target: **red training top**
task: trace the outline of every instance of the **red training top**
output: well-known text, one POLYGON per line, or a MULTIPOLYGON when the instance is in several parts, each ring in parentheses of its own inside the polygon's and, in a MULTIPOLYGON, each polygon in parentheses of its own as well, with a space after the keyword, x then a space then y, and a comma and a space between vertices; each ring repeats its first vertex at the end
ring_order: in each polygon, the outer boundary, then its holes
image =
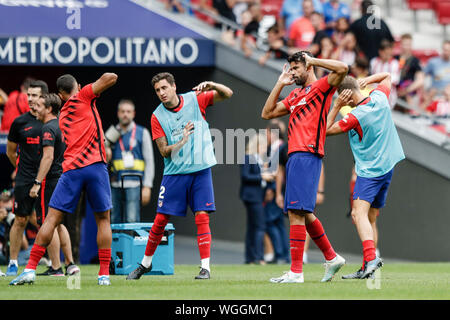
POLYGON ((106 163, 106 157, 104 143, 104 137, 101 120, 96 107, 95 101, 98 96, 93 93, 92 84, 88 84, 81 89, 78 93, 70 97, 61 110, 59 121, 59 125, 63 135, 64 141, 66 144, 66 149, 64 153, 63 172, 74 169, 81 168, 100 161, 106 163))
POLYGON ((29 111, 30 111, 27 95, 26 93, 22 93, 18 91, 14 91, 10 93, 7 101, 4 106, 4 113, 2 117, 1 124, 1 131, 9 131, 12 123, 17 117, 29 111))
POLYGON ((337 88, 328 84, 328 76, 326 76, 303 88, 296 88, 282 101, 290 113, 288 132, 288 153, 302 151, 317 154, 322 157, 324 156, 324 146, 326 134, 326 122, 333 95, 337 88))

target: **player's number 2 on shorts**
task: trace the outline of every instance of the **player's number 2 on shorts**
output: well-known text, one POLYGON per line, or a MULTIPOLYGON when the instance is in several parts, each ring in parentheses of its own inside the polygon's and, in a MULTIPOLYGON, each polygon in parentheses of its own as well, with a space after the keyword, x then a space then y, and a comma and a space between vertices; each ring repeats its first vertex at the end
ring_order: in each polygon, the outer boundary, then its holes
POLYGON ((159 199, 164 199, 165 187, 163 186, 160 187, 159 199))

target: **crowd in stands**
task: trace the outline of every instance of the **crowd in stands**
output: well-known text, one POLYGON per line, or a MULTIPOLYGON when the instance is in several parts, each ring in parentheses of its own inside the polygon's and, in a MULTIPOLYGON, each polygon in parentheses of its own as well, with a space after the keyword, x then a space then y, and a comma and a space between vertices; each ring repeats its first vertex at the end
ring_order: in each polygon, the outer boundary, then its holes
MULTIPOLYGON (((316 57, 342 60, 351 66, 351 73, 357 77, 364 70, 368 69, 369 74, 381 72, 390 72, 395 86, 392 91, 390 102, 393 109, 414 114, 418 112, 441 117, 450 117, 449 87, 450 83, 450 42, 444 41, 441 55, 433 57, 415 57, 413 38, 412 34, 405 34, 394 37, 389 27, 382 18, 375 19, 372 0, 353 0, 351 5, 341 0, 173 0, 164 0, 168 9, 183 12, 189 12, 223 31, 223 40, 243 51, 247 58, 262 50, 265 54, 257 56, 262 66, 270 59, 285 60, 288 55, 299 50, 310 50, 316 57), (236 30, 214 20, 213 16, 220 16, 240 27, 236 30), (413 107, 404 108, 405 104, 398 103, 398 99, 413 107), (352 20, 352 16, 360 16, 352 20)), ((325 71, 318 68, 317 77, 325 76, 325 71)))

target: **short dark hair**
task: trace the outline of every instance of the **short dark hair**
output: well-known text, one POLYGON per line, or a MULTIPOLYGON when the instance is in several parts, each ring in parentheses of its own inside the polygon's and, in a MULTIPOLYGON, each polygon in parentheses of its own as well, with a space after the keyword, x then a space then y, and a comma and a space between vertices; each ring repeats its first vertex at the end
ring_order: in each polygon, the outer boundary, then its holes
POLYGON ((370 65, 367 59, 363 57, 356 57, 355 62, 354 62, 356 67, 363 69, 368 71, 370 69, 370 65))
POLYGON ((26 77, 23 81, 21 85, 22 86, 23 86, 25 90, 27 90, 32 82, 36 80, 35 79, 31 77, 26 77))
POLYGON ((175 80, 174 76, 170 73, 166 72, 162 72, 164 73, 159 73, 154 76, 151 81, 152 85, 152 87, 154 87, 156 83, 160 81, 165 79, 170 85, 174 85, 175 84, 175 80))
POLYGON ((383 39, 380 44, 379 50, 384 50, 388 48, 392 48, 394 46, 393 42, 390 41, 386 39, 383 39))
POLYGON ((268 28, 267 32, 270 32, 279 33, 279 28, 277 24, 278 23, 274 23, 271 27, 268 28))
POLYGON ((364 15, 368 14, 368 10, 372 5, 373 7, 373 2, 370 0, 364 0, 361 4, 361 10, 363 15, 364 15))
POLYGON ((135 105, 133 101, 130 99, 121 99, 118 104, 118 110, 119 110, 121 105, 124 104, 129 104, 133 106, 133 109, 135 109, 135 105))
POLYGON ((66 74, 61 76, 57 79, 56 86, 59 93, 65 93, 70 94, 74 88, 76 84, 76 80, 73 76, 69 74, 66 74))
POLYGON ((47 109, 47 107, 51 107, 51 111, 53 115, 58 116, 61 106, 61 100, 57 94, 53 93, 50 93, 43 95, 44 101, 44 105, 47 109))
POLYGON ((306 62, 303 56, 303 54, 307 54, 308 56, 313 57, 313 55, 308 51, 299 51, 289 56, 287 60, 289 63, 294 62, 299 62, 303 64, 304 65, 306 65, 306 62))
POLYGON ((28 87, 31 88, 39 88, 41 89, 41 93, 42 95, 47 94, 49 92, 47 83, 41 80, 33 80, 35 81, 31 81, 28 87))
POLYGON ((359 89, 359 85, 357 80, 352 76, 346 76, 341 83, 338 88, 338 92, 339 94, 344 90, 349 89, 353 91, 354 90, 359 89))

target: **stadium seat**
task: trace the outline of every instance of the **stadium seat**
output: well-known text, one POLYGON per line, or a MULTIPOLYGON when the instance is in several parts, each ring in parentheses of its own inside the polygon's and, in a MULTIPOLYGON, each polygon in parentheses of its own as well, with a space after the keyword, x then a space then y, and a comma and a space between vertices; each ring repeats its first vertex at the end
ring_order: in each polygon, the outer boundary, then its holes
POLYGON ((413 55, 417 57, 419 60, 422 66, 424 66, 427 64, 428 60, 434 57, 439 56, 439 52, 437 50, 431 49, 422 49, 424 50, 416 49, 418 50, 413 50, 413 55))
POLYGON ((440 1, 434 3, 434 8, 438 22, 442 25, 443 25, 443 31, 444 39, 446 39, 446 27, 450 22, 450 1, 444 0, 438 0, 440 1))
POLYGON ((284 0, 262 0, 261 3, 261 8, 264 15, 271 15, 277 17, 278 17, 284 0))

